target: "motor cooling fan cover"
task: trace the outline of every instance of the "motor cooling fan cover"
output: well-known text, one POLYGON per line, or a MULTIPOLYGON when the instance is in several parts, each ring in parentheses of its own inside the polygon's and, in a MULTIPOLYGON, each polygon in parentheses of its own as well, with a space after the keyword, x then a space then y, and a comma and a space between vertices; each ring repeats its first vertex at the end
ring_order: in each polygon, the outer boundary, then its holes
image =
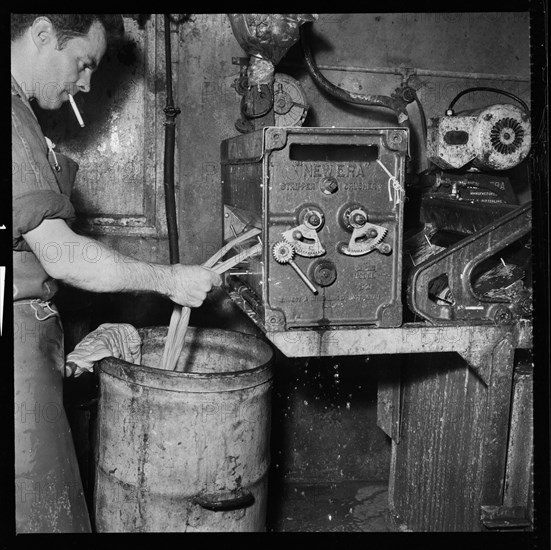
POLYGON ((487 169, 502 170, 511 168, 517 165, 528 155, 531 145, 531 134, 529 114, 515 105, 509 104, 500 104, 490 106, 480 112, 477 118, 473 133, 473 140, 477 155, 474 163, 478 168, 487 169))
POLYGON ((519 122, 512 118, 508 117, 509 118, 504 118, 495 123, 490 133, 490 140, 495 150, 502 154, 511 154, 518 150, 521 147, 524 140, 524 131, 519 122))

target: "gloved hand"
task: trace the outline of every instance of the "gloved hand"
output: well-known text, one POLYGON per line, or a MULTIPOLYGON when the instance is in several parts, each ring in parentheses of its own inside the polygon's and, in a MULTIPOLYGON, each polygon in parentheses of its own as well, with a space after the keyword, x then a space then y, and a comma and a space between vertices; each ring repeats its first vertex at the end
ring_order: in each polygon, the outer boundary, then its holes
POLYGON ((92 371, 95 362, 107 357, 113 357, 137 364, 141 364, 141 339, 136 329, 130 324, 104 323, 85 337, 66 358, 65 367, 66 376, 79 376, 86 371, 92 371))
POLYGON ((197 265, 190 265, 174 264, 169 266, 171 274, 170 285, 168 289, 167 296, 173 301, 180 305, 188 307, 200 307, 213 286, 220 286, 222 281, 220 275, 208 268, 197 265))

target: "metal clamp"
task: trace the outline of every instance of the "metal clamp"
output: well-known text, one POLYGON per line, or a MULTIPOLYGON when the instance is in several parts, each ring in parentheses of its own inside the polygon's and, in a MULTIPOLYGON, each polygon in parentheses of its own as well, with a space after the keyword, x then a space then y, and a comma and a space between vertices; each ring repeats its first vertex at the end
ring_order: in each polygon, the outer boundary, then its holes
POLYGON ((52 309, 51 305, 49 301, 44 301, 40 299, 33 299, 30 303, 31 307, 35 312, 35 318, 40 321, 43 321, 53 316, 59 315, 56 310, 52 309), (37 305, 41 307, 43 312, 50 309, 50 313, 48 313, 43 317, 39 317, 39 311, 37 305))

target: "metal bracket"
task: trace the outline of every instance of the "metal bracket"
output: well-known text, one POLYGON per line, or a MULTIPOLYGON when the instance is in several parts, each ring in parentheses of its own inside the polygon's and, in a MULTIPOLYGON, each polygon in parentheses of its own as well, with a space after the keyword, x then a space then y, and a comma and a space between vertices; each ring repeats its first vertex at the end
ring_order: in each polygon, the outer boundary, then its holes
POLYGON ((514 315, 507 303, 482 300, 473 291, 471 277, 475 267, 512 243, 530 233, 531 229, 531 203, 527 203, 502 217, 498 220, 431 257, 414 268, 409 277, 408 294, 408 303, 414 312, 436 325, 444 320, 462 322, 475 321, 506 323, 513 321, 514 315), (443 275, 447 276, 453 302, 445 305, 439 304, 429 298, 429 286, 432 281, 443 275))
POLYGON ((493 506, 481 505, 481 521, 483 526, 490 530, 524 530, 531 527, 531 521, 529 520, 526 507, 520 506, 509 507, 507 506, 493 506))
POLYGON ((238 65, 241 67, 248 67, 249 63, 249 57, 232 57, 232 64, 234 65, 238 65))

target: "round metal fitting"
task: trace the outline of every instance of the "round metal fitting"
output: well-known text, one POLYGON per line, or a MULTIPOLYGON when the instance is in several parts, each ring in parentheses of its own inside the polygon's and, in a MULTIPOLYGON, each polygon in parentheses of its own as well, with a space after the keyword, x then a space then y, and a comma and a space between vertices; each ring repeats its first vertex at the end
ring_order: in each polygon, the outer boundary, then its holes
POLYGON ((299 82, 284 73, 276 73, 274 76, 273 88, 274 92, 274 111, 275 125, 281 127, 302 126, 308 111, 308 105, 306 96, 299 82))
POLYGON ((513 314, 507 307, 501 306, 496 309, 494 313, 494 321, 498 324, 504 324, 509 322, 513 320, 513 314))
POLYGON ((304 214, 303 218, 303 222, 309 229, 319 230, 323 224, 324 220, 324 216, 322 212, 316 209, 308 209, 304 214))
POLYGON ((329 195, 333 194, 338 191, 338 184, 337 179, 331 176, 327 176, 329 177, 324 177, 320 180, 319 185, 321 191, 325 194, 329 195))
POLYGON ((367 212, 363 205, 355 202, 342 205, 337 215, 339 224, 347 231, 353 231, 354 229, 363 227, 368 220, 367 212))
POLYGON ((344 215, 349 219, 346 220, 352 227, 357 228, 363 227, 367 222, 367 213, 361 208, 355 208, 355 209, 344 215))
POLYGON ((402 142, 403 141, 403 137, 402 133, 398 132, 390 132, 388 137, 389 141, 390 144, 395 147, 399 146, 402 142))
POLYGON ((334 263, 328 260, 318 260, 312 264, 309 270, 310 275, 316 284, 322 287, 326 287, 332 285, 335 281, 337 277, 337 269, 334 263))

